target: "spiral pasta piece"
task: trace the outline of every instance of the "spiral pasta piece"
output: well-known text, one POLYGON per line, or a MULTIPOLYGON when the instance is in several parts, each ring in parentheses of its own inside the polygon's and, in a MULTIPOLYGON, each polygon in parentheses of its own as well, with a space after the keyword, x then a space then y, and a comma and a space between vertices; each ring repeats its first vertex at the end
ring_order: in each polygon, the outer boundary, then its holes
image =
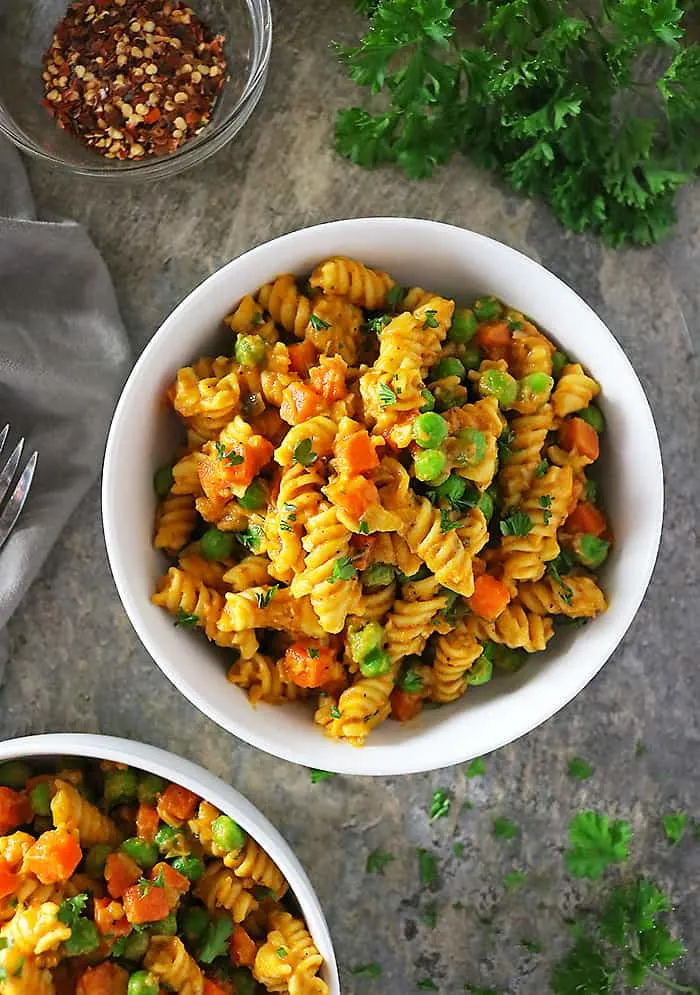
POLYGON ((203 493, 198 472, 198 466, 201 458, 198 452, 188 453, 175 463, 172 468, 173 482, 171 489, 171 495, 192 495, 196 497, 203 493))
POLYGON ((454 301, 439 296, 435 296, 421 304, 414 310, 413 315, 417 322, 421 333, 421 357, 420 362, 421 372, 425 375, 440 357, 442 344, 452 323, 454 311, 454 301))
POLYGON ((15 872, 21 867, 25 854, 35 842, 35 837, 28 833, 22 831, 18 831, 5 836, 0 836, 0 858, 8 867, 10 871, 15 872))
POLYGON ((273 282, 263 285, 258 292, 258 299, 270 316, 287 331, 294 334, 298 338, 303 338, 309 321, 312 309, 312 302, 298 290, 295 277, 291 274, 284 274, 276 278, 273 282))
POLYGON ((223 859, 225 866, 231 869, 237 878, 251 880, 256 884, 270 889, 278 900, 287 892, 288 885, 281 871, 265 851, 249 836, 244 847, 239 853, 228 853, 223 859))
MULTIPOLYGON (((362 746, 370 731, 382 723, 390 713, 390 696, 394 683, 394 671, 385 675, 377 677, 361 677, 341 694, 337 704, 340 717, 331 719, 328 723, 321 722, 327 735, 332 738, 345 739, 353 745, 362 746)), ((317 714, 315 721, 319 719, 317 714)))
POLYGON ((305 332, 305 339, 313 344, 319 354, 323 356, 341 356, 344 361, 352 366, 357 362, 361 336, 360 329, 363 319, 362 310, 341 297, 323 296, 315 299, 309 322, 305 332))
POLYGON ((159 503, 156 514, 154 545, 156 549, 162 549, 173 556, 186 545, 194 529, 196 522, 196 514, 195 501, 191 495, 176 496, 171 493, 159 503))
POLYGON ((188 953, 178 936, 153 936, 150 940, 144 960, 145 967, 164 985, 180 995, 202 995, 204 988, 204 977, 197 963, 188 953))
POLYGON ((269 923, 270 929, 265 942, 258 950, 253 969, 253 976, 271 992, 288 992, 292 995, 327 995, 328 987, 317 975, 323 960, 302 920, 279 908, 271 913, 269 923))
POLYGON ((257 334, 266 341, 272 343, 276 342, 278 337, 273 320, 265 321, 263 314, 263 305, 251 295, 246 295, 241 300, 237 308, 224 318, 224 323, 236 334, 257 334))
POLYGON ((268 546, 272 551, 272 571, 277 579, 289 582, 295 574, 301 571, 304 565, 304 554, 302 539, 306 523, 311 516, 318 512, 322 497, 321 488, 326 480, 316 463, 308 467, 298 463, 284 469, 281 475, 275 513, 268 513, 269 526, 267 523, 268 546))
POLYGON ((587 407, 600 391, 600 385, 592 378, 586 374, 579 363, 567 364, 563 369, 552 395, 552 407, 557 418, 563 418, 587 407))
POLYGON ((364 621, 381 621, 387 616, 394 606, 396 589, 396 585, 392 583, 375 591, 364 592, 360 600, 357 616, 364 621))
POLYGON ((50 971, 40 966, 35 958, 23 955, 17 947, 8 946, 0 951, 0 968, 3 977, 2 986, 2 995, 55 995, 55 988, 50 971))
POLYGON ((54 783, 54 792, 51 802, 51 813, 55 827, 78 835, 81 846, 88 847, 97 844, 105 844, 116 845, 121 842, 122 836, 115 823, 94 805, 81 796, 73 785, 57 778, 54 783))
POLYGON ((550 404, 545 404, 534 414, 518 416, 511 421, 510 426, 512 437, 509 447, 510 451, 502 466, 498 482, 504 508, 509 509, 518 505, 523 495, 530 487, 541 459, 542 451, 547 434, 553 427, 553 412, 550 404))
POLYGON ((348 298, 352 304, 360 306, 368 310, 379 310, 384 306, 387 292, 396 284, 387 273, 371 268, 359 261, 342 256, 338 256, 325 261, 312 272, 309 282, 311 286, 320 288, 324 293, 348 298))
POLYGON ((194 895, 204 903, 212 914, 219 908, 227 910, 235 923, 242 923, 246 917, 256 910, 259 904, 250 891, 246 890, 240 879, 236 877, 232 870, 226 867, 223 863, 217 861, 210 864, 194 888, 194 895))
POLYGON ((436 296, 433 292, 427 291, 420 287, 413 287, 408 289, 401 303, 401 310, 413 312, 419 307, 425 304, 436 296))
POLYGON ((266 556, 250 555, 245 557, 238 563, 226 571, 223 576, 223 581, 235 592, 241 592, 251 587, 268 585, 271 580, 269 573, 270 561, 266 556))
POLYGON ((10 922, 0 930, 0 935, 6 943, 24 956, 38 956, 56 949, 71 936, 71 928, 58 920, 59 906, 53 900, 23 908, 19 907, 10 922))
POLYGON ((530 520, 530 528, 527 535, 506 535, 501 542, 504 583, 509 584, 516 580, 538 580, 544 573, 547 561, 555 558, 560 550, 555 536, 566 516, 573 485, 573 475, 570 467, 550 467, 542 477, 535 478, 519 508, 530 520))
POLYGON ((447 596, 442 590, 437 577, 432 576, 422 580, 406 583, 402 589, 402 597, 396 600, 385 625, 386 651, 394 663, 406 656, 421 653, 434 629, 438 614, 447 607, 447 596))
POLYGON ((573 618, 592 618, 606 610, 607 606, 605 595, 592 577, 566 575, 559 582, 549 577, 537 582, 526 582, 519 585, 518 598, 528 610, 540 615, 560 614, 573 618))
POLYGON ((280 589, 268 598, 271 588, 258 587, 248 589, 239 593, 228 593, 225 597, 225 606, 218 622, 219 630, 225 632, 242 632, 256 628, 265 628, 276 629, 295 634, 319 638, 326 634, 315 612, 312 599, 302 596, 296 597, 289 588, 280 589))
POLYGON ((510 322, 521 326, 513 331, 511 350, 511 362, 513 375, 519 379, 534 373, 552 374, 552 356, 555 346, 518 312, 510 312, 510 322))
POLYGON ((351 567, 350 548, 350 533, 340 521, 335 507, 322 503, 319 511, 308 519, 302 544, 306 552, 303 571, 294 577, 291 590, 297 599, 307 594, 325 633, 336 633, 341 631, 348 615, 356 612, 361 594, 360 586, 356 578, 343 579, 341 570, 336 574, 338 564, 351 567))
POLYGON ((466 597, 470 597, 474 590, 474 583, 472 567, 472 553, 463 543, 455 531, 443 532, 440 513, 427 498, 413 495, 407 505, 393 508, 401 519, 401 532, 412 552, 418 555, 433 573, 441 584, 466 597))
POLYGON ((289 467, 301 461, 294 455, 299 443, 310 443, 313 456, 311 463, 315 463, 317 458, 324 458, 331 455, 334 441, 337 430, 337 423, 331 418, 325 415, 319 415, 311 418, 290 429, 281 444, 274 452, 275 462, 284 467, 289 467))
POLYGON ((495 621, 490 622, 475 616, 469 616, 466 620, 466 626, 474 638, 482 642, 489 640, 512 649, 523 649, 529 653, 544 650, 548 641, 553 634, 552 618, 527 611, 518 600, 511 602, 495 621))
POLYGON ((249 659, 240 659, 231 666, 227 676, 229 681, 247 691, 250 702, 254 705, 261 701, 268 704, 278 704, 283 702, 296 700, 304 696, 304 691, 288 679, 281 661, 275 661, 270 657, 257 652, 249 659))
POLYGON ((449 703, 460 697, 466 689, 469 670, 482 653, 482 646, 474 637, 463 619, 450 633, 438 636, 435 643, 435 654, 432 685, 430 693, 431 700, 441 703, 449 703))

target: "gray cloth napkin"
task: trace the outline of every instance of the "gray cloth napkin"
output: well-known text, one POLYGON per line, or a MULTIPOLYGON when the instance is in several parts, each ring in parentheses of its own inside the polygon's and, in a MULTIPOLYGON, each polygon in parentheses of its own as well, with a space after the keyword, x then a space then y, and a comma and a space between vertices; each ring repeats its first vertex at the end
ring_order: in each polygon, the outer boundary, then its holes
POLYGON ((129 349, 109 276, 104 263, 85 231, 73 222, 51 223, 36 221, 30 187, 18 153, 0 137, 0 429, 7 421, 12 429, 0 460, 2 465, 21 435, 26 439, 21 468, 35 449, 40 454, 32 487, 14 532, 0 553, 0 684, 3 678, 6 655, 5 625, 41 568, 59 533, 99 472, 108 425, 119 390, 128 371, 129 349))

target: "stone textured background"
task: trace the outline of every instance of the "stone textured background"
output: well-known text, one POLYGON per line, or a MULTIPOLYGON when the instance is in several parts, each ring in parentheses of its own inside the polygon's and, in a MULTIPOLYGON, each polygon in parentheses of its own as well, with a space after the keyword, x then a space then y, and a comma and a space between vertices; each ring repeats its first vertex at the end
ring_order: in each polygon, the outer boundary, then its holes
POLYGON ((29 167, 41 217, 74 217, 86 226, 111 268, 126 325, 138 352, 177 302, 219 265, 255 244, 304 225, 342 217, 401 214, 444 220, 492 235, 536 258, 568 282, 597 310, 622 342, 648 393, 660 433, 667 479, 666 521, 659 562, 644 605, 621 647, 595 681, 558 715, 525 739, 488 758, 486 777, 467 780, 460 768, 414 777, 368 780, 340 777, 312 786, 307 771, 256 752, 215 727, 180 696, 146 656, 120 606, 105 558, 97 486, 83 503, 10 627, 11 659, 0 701, 1 736, 68 730, 109 733, 139 739, 176 751, 233 782, 279 826, 304 862, 328 915, 347 993, 412 993, 420 978, 431 976, 443 994, 461 992, 465 982, 523 995, 545 993, 550 966, 567 941, 563 918, 600 892, 599 886, 575 886, 561 874, 567 822, 575 811, 591 806, 630 819, 634 830, 632 870, 651 874, 678 902, 677 922, 691 949, 677 976, 700 980, 700 842, 689 833, 677 848, 666 844, 661 826, 663 813, 683 808, 700 819, 696 769, 700 747, 697 583, 699 377, 692 346, 700 320, 700 187, 684 193, 676 237, 654 250, 613 253, 591 239, 566 235, 543 208, 511 195, 464 161, 455 161, 429 181, 409 182, 392 170, 366 173, 334 157, 331 138, 334 110, 357 99, 327 46, 332 37, 350 39, 356 24, 348 4, 324 0, 275 0, 275 44, 267 93, 247 129, 225 150, 201 167, 166 183, 117 188, 29 167), (415 848, 424 847, 440 856, 440 880, 427 892, 420 888, 415 848), (434 788, 450 788, 455 798, 449 817, 430 824, 426 812, 434 788), (365 874, 366 854, 379 845, 397 856, 383 877, 365 874), (597 768, 593 779, 581 784, 566 777, 567 759, 581 754, 597 768), (522 833, 513 843, 493 839, 490 823, 499 814, 518 822, 522 833), (378 981, 358 980, 347 969, 376 959, 385 970, 378 981), (517 894, 506 893, 502 876, 513 867, 528 871, 527 885, 517 894), (434 930, 421 922, 424 908, 434 900, 440 914, 434 930), (519 942, 538 940, 543 952, 530 955, 519 942), (465 845, 461 860, 451 852, 457 840, 465 845), (642 757, 634 753, 638 739, 647 745, 642 757), (461 811, 467 797, 475 807, 461 811))

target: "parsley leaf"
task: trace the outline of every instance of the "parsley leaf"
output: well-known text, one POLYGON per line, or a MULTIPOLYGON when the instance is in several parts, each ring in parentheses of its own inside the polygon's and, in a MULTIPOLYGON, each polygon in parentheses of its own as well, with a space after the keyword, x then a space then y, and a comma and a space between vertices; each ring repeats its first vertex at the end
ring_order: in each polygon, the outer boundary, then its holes
POLYGON ((438 859, 436 855, 430 853, 423 848, 419 848, 417 851, 421 884, 425 887, 429 886, 437 880, 438 872, 438 859))
POLYGON ((569 826, 569 839, 571 846, 564 854, 567 867, 574 877, 595 879, 599 878, 609 865, 626 861, 629 856, 629 844, 631 833, 628 822, 621 820, 610 821, 607 815, 589 811, 576 814, 569 826))
POLYGON ((429 816, 431 821, 445 817, 449 814, 451 803, 450 797, 445 788, 438 788, 433 794, 429 811, 429 816))
POLYGON ((311 784, 316 784, 324 780, 334 777, 336 773, 312 768, 310 771, 311 784))
POLYGON ((287 955, 287 950, 283 947, 277 947, 276 954, 279 959, 286 959, 287 955))
POLYGON ((374 962, 349 968, 351 974, 358 977, 371 978, 376 978, 382 975, 382 969, 381 965, 375 962, 374 962))
POLYGON ((331 327, 331 323, 323 319, 313 312, 310 317, 310 324, 314 330, 319 331, 327 329, 331 327))
POLYGON ((492 831, 494 836, 501 839, 510 840, 514 839, 519 833, 519 829, 516 824, 504 817, 496 817, 493 821, 492 831))
POLYGON ((256 597, 257 605, 261 610, 267 607, 277 591, 281 588, 281 584, 274 584, 265 591, 260 591, 256 592, 256 597))
POLYGON ((398 682, 399 687, 408 693, 418 693, 423 689, 424 683, 422 675, 412 667, 408 667, 401 675, 398 682))
POLYGON ((397 395, 389 386, 380 382, 377 392, 378 399, 382 407, 386 407, 395 404, 397 400, 397 395))
POLYGON ((63 943, 63 949, 68 956, 78 956, 90 953, 97 949, 100 943, 100 937, 94 922, 83 917, 89 897, 87 893, 80 893, 72 898, 64 900, 59 907, 58 920, 71 928, 71 936, 63 943))
POLYGON ((442 507, 440 510, 440 527, 443 534, 462 526, 463 522, 461 519, 454 521, 450 519, 448 511, 442 507))
POLYGON ((579 757, 574 757, 569 762, 567 766, 568 775, 572 778, 578 780, 586 780, 592 776, 594 769, 587 761, 579 757))
POLYGON ((504 885, 509 892, 514 892, 520 890, 527 879, 527 875, 524 871, 518 870, 513 870, 505 874, 503 880, 504 885))
POLYGON ((535 468, 534 475, 536 478, 540 478, 544 476, 549 468, 549 462, 545 459, 539 462, 535 468))
POLYGON ((384 871, 388 865, 396 859, 393 855, 379 848, 371 852, 368 856, 366 864, 366 872, 383 875, 384 871))
POLYGON ((218 957, 228 954, 229 940, 234 928, 234 924, 231 918, 217 917, 210 920, 204 932, 198 954, 199 961, 204 964, 210 964, 218 957))
POLYGON ((67 899, 62 902, 59 909, 58 916, 59 921, 73 929, 86 907, 89 899, 88 893, 80 893, 71 898, 67 899))
POLYGON ((188 628, 192 628, 198 625, 199 621, 199 617, 194 614, 189 614, 181 607, 178 609, 174 625, 188 628))
POLYGON ((371 332, 379 336, 383 330, 391 321, 391 317, 386 314, 385 314, 371 318, 363 327, 363 331, 371 332))
POLYGON ((675 845, 679 843, 683 837, 689 818, 687 812, 680 812, 669 813, 663 816, 663 824, 664 832, 669 843, 675 845))
POLYGON ((535 941, 530 940, 526 939, 521 939, 520 944, 528 953, 533 954, 539 954, 542 950, 541 944, 535 941))
POLYGON ((316 648, 312 647, 308 647, 307 650, 308 654, 311 659, 320 659, 320 650, 316 648))
POLYGON ((461 858, 464 854, 464 850, 465 848, 463 842, 455 842, 452 846, 452 851, 455 857, 461 858))
POLYGON ((254 524, 250 524, 246 530, 235 534, 237 541, 252 552, 258 551, 261 542, 264 537, 264 530, 261 526, 254 524))
POLYGON ((364 535, 368 535, 370 530, 369 529, 369 525, 365 519, 361 519, 359 523, 358 530, 360 534, 364 535))
POLYGON ((341 556, 336 559, 333 565, 331 574, 328 578, 329 583, 340 581, 348 581, 354 579, 357 575, 357 569, 353 566, 352 559, 348 556, 341 556))
POLYGON ((422 922, 431 929, 435 929, 437 925, 438 915, 436 903, 433 902, 426 906, 421 917, 422 922))
POLYGON ((422 991, 439 991, 438 986, 429 978, 418 980, 417 984, 417 988, 422 991))
POLYGON ((230 466, 236 466, 244 463, 244 456, 232 449, 227 452, 222 442, 216 442, 215 445, 218 459, 226 462, 230 466))
POLYGON ((507 462, 512 454, 511 446, 515 439, 515 432, 506 424, 498 438, 497 443, 498 456, 501 463, 507 462))
POLYGON ((427 309, 425 312, 425 319, 422 326, 423 331, 429 328, 439 328, 439 322, 436 317, 437 312, 435 310, 427 309))
POLYGON ((464 772, 467 778, 472 778, 485 775, 486 771, 486 765, 483 757, 477 757, 470 761, 464 772))
POLYGON ((515 511, 509 516, 501 521, 499 524, 500 531, 503 536, 527 536, 533 528, 533 523, 530 517, 525 513, 519 511, 515 511))
POLYGON ((385 302, 392 310, 396 309, 403 299, 404 295, 403 289, 399 284, 395 284, 387 293, 385 297, 385 302))
POLYGON ((312 447, 313 445, 312 440, 307 438, 302 440, 295 445, 293 452, 293 463, 297 463, 306 466, 312 465, 318 457, 312 447))
POLYGON ((330 710, 330 714, 332 718, 337 719, 341 719, 341 713, 337 706, 333 705, 330 710))

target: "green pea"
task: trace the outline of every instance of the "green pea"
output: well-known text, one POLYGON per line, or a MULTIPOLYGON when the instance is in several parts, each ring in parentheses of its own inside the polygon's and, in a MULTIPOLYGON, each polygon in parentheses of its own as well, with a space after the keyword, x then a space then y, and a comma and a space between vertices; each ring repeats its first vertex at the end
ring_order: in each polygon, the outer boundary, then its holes
POLYGON ((476 686, 484 684, 491 680, 493 673, 493 664, 484 651, 480 656, 466 675, 466 680, 467 684, 476 686))
POLYGON ((361 577, 363 586, 369 588, 386 586, 394 580, 395 574, 395 569, 393 565, 379 562, 371 564, 363 571, 361 577))
POLYGON ((51 791, 49 783, 45 781, 37 784, 31 789, 29 797, 33 814, 40 816, 49 816, 51 812, 50 806, 51 798, 51 791))
POLYGON ((147 951, 150 939, 149 934, 145 931, 132 932, 126 939, 122 955, 126 960, 138 962, 142 960, 147 951))
POLYGON ((213 526, 203 534, 200 540, 200 548, 203 556, 209 560, 225 560, 231 557, 234 547, 235 541, 233 537, 230 533, 223 532, 213 526))
POLYGON ((237 336, 235 347, 235 355, 236 361, 242 365, 257 366, 263 362, 266 352, 266 348, 264 340, 258 335, 241 335, 237 336))
POLYGON ((435 495, 438 500, 445 500, 452 504, 454 504, 462 498, 467 488, 467 484, 464 479, 453 473, 451 473, 449 477, 435 488, 435 495))
POLYGON ((449 430, 447 422, 438 414, 433 411, 418 415, 413 424, 412 431, 414 439, 418 445, 425 449, 432 449, 439 448, 447 437, 449 430))
POLYGON ((257 477, 249 486, 244 494, 239 500, 239 504, 245 509, 251 511, 259 510, 265 507, 267 503, 267 490, 265 485, 261 479, 257 477))
POLYGON ((227 815, 222 815, 213 821, 211 828, 213 841, 216 846, 228 852, 240 850, 245 845, 246 839, 246 835, 237 823, 227 815))
POLYGON ((127 991, 127 995, 158 995, 160 987, 157 977, 147 970, 140 970, 131 974, 128 981, 127 991))
POLYGON ((588 407, 577 412, 576 416, 581 418, 594 428, 599 435, 604 431, 605 425, 604 417, 600 409, 594 405, 589 405, 588 407))
POLYGON ((350 628, 347 635, 349 652, 353 660, 360 663, 372 652, 381 648, 384 641, 384 628, 374 620, 359 628, 350 628))
POLYGON ((113 852, 111 847, 105 844, 97 844, 90 847, 85 860, 85 867, 87 874, 91 877, 98 878, 103 875, 107 857, 113 852))
POLYGON ((109 808, 122 804, 135 801, 137 797, 138 785, 138 780, 136 771, 130 768, 116 769, 106 771, 104 775, 104 800, 109 808))
POLYGON ((150 924, 149 929, 151 936, 169 936, 176 935, 178 931, 178 926, 175 913, 171 912, 165 919, 150 924))
POLYGON ((384 675, 390 672, 392 664, 391 658, 386 651, 379 649, 374 649, 364 658, 360 664, 360 670, 364 677, 376 677, 384 675))
POLYGON ((488 491, 484 491, 480 496, 477 506, 482 512, 487 521, 489 521, 494 513, 495 505, 494 498, 488 491))
POLYGON ((501 407, 508 407, 515 401, 518 393, 517 381, 509 373, 496 369, 488 369, 481 374, 478 383, 479 394, 483 397, 494 396, 501 407))
POLYGON ((452 325, 448 333, 448 338, 452 341, 461 344, 468 342, 476 333, 478 322, 473 310, 464 308, 455 309, 452 325))
POLYGON ((447 458, 443 453, 437 450, 424 450, 415 454, 414 459, 414 467, 416 478, 421 481, 428 482, 438 479, 443 473, 447 465, 447 458))
POLYGON ((518 382, 518 398, 521 400, 529 400, 536 397, 548 397, 554 385, 554 381, 552 377, 540 372, 536 372, 528 375, 518 382))
POLYGON ((430 379, 437 380, 452 376, 456 376, 461 380, 465 377, 466 371, 465 367, 461 360, 455 357, 445 357, 438 362, 432 369, 430 379))
POLYGON ((556 350, 552 356, 552 368, 554 376, 558 378, 561 374, 565 366, 569 365, 569 359, 566 354, 559 350, 556 350))
POLYGON ((467 370, 472 369, 478 369, 482 361, 482 354, 480 349, 476 346, 468 346, 462 350, 460 354, 463 364, 467 370))
POLYGON ((161 853, 169 857, 183 855, 190 852, 183 831, 165 824, 157 830, 155 837, 155 842, 161 853))
POLYGON ((152 774, 144 774, 140 777, 137 791, 137 795, 139 803, 151 806, 155 805, 158 797, 165 789, 166 783, 162 778, 152 774))
POLYGON ((247 968, 239 967, 232 970, 229 975, 229 978, 233 983, 234 990, 237 995, 254 995, 258 989, 255 981, 251 973, 247 968))
POLYGON ((429 389, 425 388, 421 390, 421 394, 424 400, 424 403, 419 410, 422 413, 433 411, 435 408, 435 398, 432 392, 429 389))
POLYGON ((503 313, 503 306, 499 300, 492 296, 483 296, 474 301, 473 308, 473 312, 479 322, 496 319, 503 313))
POLYGON ((595 569, 601 566, 607 558, 610 546, 609 542, 603 539, 593 535, 584 533, 576 536, 572 544, 575 557, 583 566, 591 569, 595 569))
POLYGON ((189 942, 194 944, 203 935, 207 928, 210 920, 207 911, 201 906, 192 906, 183 913, 181 921, 182 931, 185 937, 189 942))
POLYGON ((524 664, 526 660, 526 654, 520 650, 511 649, 503 645, 494 645, 493 656, 493 664, 498 668, 504 671, 512 673, 517 672, 524 664))
POLYGON ((147 869, 153 867, 159 858, 159 848, 155 842, 151 843, 138 837, 134 837, 124 840, 121 846, 121 850, 142 868, 147 869))
POLYGON ((0 785, 17 790, 23 788, 27 780, 31 777, 32 773, 31 768, 24 761, 16 760, 11 760, 0 765, 0 785))
POLYGON ((458 449, 455 458, 455 464, 464 467, 476 467, 482 462, 486 454, 486 436, 481 430, 469 427, 459 431, 456 437, 458 444, 458 449))
POLYGON ((155 472, 153 480, 154 489, 158 497, 164 498, 169 492, 174 481, 172 470, 172 466, 168 465, 160 468, 155 472))
POLYGON ((203 875, 205 868, 203 861, 198 857, 192 854, 175 858, 172 862, 172 866, 192 882, 196 882, 203 875))
POLYGON ((598 485, 593 479, 587 478, 585 484, 583 494, 583 499, 591 503, 596 504, 599 499, 598 485))
POLYGON ((79 956, 93 952, 99 947, 101 939, 94 922, 79 917, 71 926, 71 936, 64 942, 63 951, 69 956, 79 956))

